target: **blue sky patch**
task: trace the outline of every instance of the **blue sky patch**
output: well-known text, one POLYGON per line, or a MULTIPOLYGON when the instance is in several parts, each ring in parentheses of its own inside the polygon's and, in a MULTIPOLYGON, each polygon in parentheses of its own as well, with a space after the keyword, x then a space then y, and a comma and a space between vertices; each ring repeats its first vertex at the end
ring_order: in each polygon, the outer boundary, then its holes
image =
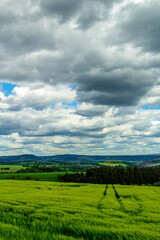
POLYGON ((62 103, 65 108, 69 108, 73 107, 76 108, 78 106, 76 105, 81 105, 81 103, 76 101, 74 101, 70 103, 63 103, 65 102, 62 103))
POLYGON ((143 109, 147 110, 151 110, 160 109, 160 103, 155 103, 157 104, 150 104, 142 106, 143 109))
POLYGON ((18 85, 10 83, 0 82, 0 88, 2 92, 3 92, 6 97, 10 95, 11 93, 12 95, 12 90, 18 85))
POLYGON ((78 88, 78 84, 72 84, 68 87, 73 88, 78 88))

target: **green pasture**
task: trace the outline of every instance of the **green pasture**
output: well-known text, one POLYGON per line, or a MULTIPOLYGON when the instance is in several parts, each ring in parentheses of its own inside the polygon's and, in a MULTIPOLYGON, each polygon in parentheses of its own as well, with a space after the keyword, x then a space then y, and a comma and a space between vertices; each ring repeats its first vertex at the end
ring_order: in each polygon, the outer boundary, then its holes
POLYGON ((148 164, 147 167, 156 167, 160 166, 160 163, 157 163, 153 164, 148 164))
POLYGON ((160 239, 160 191, 159 187, 143 186, 131 186, 109 185, 107 188, 105 185, 47 182, 25 181, 16 181, 8 180, 4 181, 0 180, 0 240, 76 240, 132 240, 156 240, 160 239))
POLYGON ((127 167, 128 165, 127 164, 117 160, 118 161, 114 161, 110 160, 112 161, 108 161, 100 163, 102 165, 110 167, 119 167, 119 166, 123 167, 127 167))
POLYGON ((22 165, 9 165, 5 164, 7 165, 2 164, 4 165, 0 164, 0 172, 10 172, 11 171, 16 172, 16 171, 21 169, 25 169, 27 167, 23 167, 22 165), (4 168, 8 168, 11 170, 4 170, 4 168))
POLYGON ((1 173, 0 176, 1 181, 2 179, 6 179, 23 180, 29 180, 46 181, 57 181, 57 178, 59 174, 65 174, 65 172, 44 172, 40 173, 13 173, 15 174, 8 173, 4 174, 6 173, 1 173))

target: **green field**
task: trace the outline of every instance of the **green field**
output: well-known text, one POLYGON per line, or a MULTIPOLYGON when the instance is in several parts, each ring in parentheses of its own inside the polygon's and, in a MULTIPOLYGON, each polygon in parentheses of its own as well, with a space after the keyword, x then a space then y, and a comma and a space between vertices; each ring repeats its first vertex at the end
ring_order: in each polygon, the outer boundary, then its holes
MULTIPOLYGON (((45 173, 47 172, 44 172, 40 173, 16 173, 12 174, 8 173, 4 174, 6 173, 1 173, 0 176, 1 181, 2 179, 6 179, 23 180, 29 180, 46 181, 53 181, 57 182, 57 178, 58 174, 65 174, 65 172, 51 172, 45 173)), ((73 173, 72 171, 71 173, 73 173)))
POLYGON ((118 160, 110 160, 105 162, 99 163, 102 165, 109 167, 126 167, 129 165, 127 164, 131 164, 130 163, 126 164, 128 163, 118 160))
POLYGON ((26 167, 21 166, 23 165, 6 165, 8 164, 4 165, 0 164, 0 172, 10 172, 10 171, 14 172, 21 169, 25 169, 26 167), (4 170, 4 168, 10 168, 10 170, 4 170))
POLYGON ((111 167, 119 167, 119 166, 123 167, 127 167, 127 165, 123 163, 115 163, 103 162, 105 163, 101 163, 99 164, 111 167))
POLYGON ((148 164, 147 167, 156 167, 160 166, 160 163, 157 163, 153 164, 148 164))
POLYGON ((126 186, 114 185, 116 186, 109 185, 107 189, 105 185, 47 182, 25 181, 16 181, 8 180, 4 181, 0 180, 0 240, 71 240, 75 239, 92 240, 103 240, 107 239, 130 240, 160 240, 160 194, 159 187, 143 186, 126 186))

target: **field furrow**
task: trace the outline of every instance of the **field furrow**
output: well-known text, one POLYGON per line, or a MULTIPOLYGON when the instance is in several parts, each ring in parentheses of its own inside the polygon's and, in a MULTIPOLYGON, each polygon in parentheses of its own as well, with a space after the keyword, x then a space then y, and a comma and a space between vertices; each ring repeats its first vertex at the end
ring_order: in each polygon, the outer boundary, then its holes
POLYGON ((158 187, 136 186, 131 186, 109 185, 65 183, 27 181, 17 181, 8 180, 0 182, 0 240, 44 240, 57 239, 61 240, 66 239, 70 240, 74 239, 89 240, 116 239, 123 240, 137 239, 149 240, 156 240, 160 239, 160 193, 158 187))

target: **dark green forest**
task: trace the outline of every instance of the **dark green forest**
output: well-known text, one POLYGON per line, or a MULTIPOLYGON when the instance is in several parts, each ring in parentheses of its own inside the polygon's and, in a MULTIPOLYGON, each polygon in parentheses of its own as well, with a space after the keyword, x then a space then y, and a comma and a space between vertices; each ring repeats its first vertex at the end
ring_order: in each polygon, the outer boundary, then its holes
POLYGON ((135 167, 125 168, 115 168, 109 167, 111 168, 101 167, 97 168, 88 169, 85 174, 81 172, 82 173, 71 174, 59 175, 58 178, 59 181, 70 182, 88 183, 101 184, 122 184, 127 185, 136 184, 140 185, 145 184, 153 184, 160 181, 160 168, 139 168, 135 167))

